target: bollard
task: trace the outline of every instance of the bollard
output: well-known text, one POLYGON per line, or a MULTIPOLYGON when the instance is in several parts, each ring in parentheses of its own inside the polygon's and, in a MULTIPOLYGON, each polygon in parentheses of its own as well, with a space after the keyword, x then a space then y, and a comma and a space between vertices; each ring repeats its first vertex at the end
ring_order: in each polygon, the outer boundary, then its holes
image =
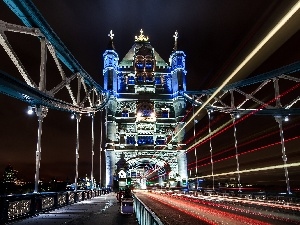
POLYGON ((59 208, 58 199, 59 193, 55 193, 54 198, 54 207, 55 209, 59 208))
POLYGON ((33 216, 37 215, 36 214, 37 204, 36 206, 37 202, 36 200, 36 196, 34 193, 31 197, 30 211, 30 215, 33 216))
POLYGON ((1 197, 0 200, 0 224, 6 224, 8 221, 8 214, 9 200, 8 200, 3 197, 1 197))
POLYGON ((74 192, 74 203, 77 203, 78 201, 78 192, 74 192))

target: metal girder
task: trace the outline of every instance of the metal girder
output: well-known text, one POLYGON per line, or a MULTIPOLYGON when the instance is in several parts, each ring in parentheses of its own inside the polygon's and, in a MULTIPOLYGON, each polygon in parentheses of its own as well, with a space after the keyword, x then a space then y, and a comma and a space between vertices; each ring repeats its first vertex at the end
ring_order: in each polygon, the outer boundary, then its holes
MULTIPOLYGON (((239 81, 225 86, 222 90, 223 91, 227 91, 233 89, 251 85, 254 84, 283 75, 286 75, 295 73, 299 71, 300 71, 300 61, 295 62, 289 65, 285 66, 279 68, 259 75, 239 81)), ((204 90, 198 91, 184 91, 180 92, 181 96, 185 94, 190 96, 193 95, 206 95, 213 94, 217 89, 218 88, 213 88, 211 89, 204 90)))
MULTIPOLYGON (((4 35, 4 31, 0 30, 0 45, 2 45, 5 51, 11 59, 18 70, 27 84, 33 87, 37 88, 37 86, 33 80, 30 77, 28 73, 23 65, 19 59, 17 55, 13 50, 9 43, 5 34, 4 35)), ((1 25, 1 20, 0 23, 1 25)))
MULTIPOLYGON (((51 28, 31 1, 15 0, 9 1, 3 0, 9 7, 22 21, 27 27, 11 24, 0 20, 0 43, 3 47, 19 71, 26 83, 32 87, 30 96, 34 98, 35 94, 36 94, 33 89, 41 90, 48 101, 43 102, 40 98, 30 100, 32 102, 38 102, 39 105, 48 106, 50 101, 51 108, 73 111, 80 113, 93 112, 97 111, 103 108, 109 97, 110 93, 106 91, 97 83, 91 77, 81 66, 51 28), (4 32, 15 32, 28 35, 32 35, 40 39, 41 47, 40 77, 39 84, 35 84, 33 80, 27 72, 21 61, 10 45, 4 32), (62 80, 59 84, 55 85, 49 92, 46 88, 46 76, 47 50, 49 51, 61 76, 62 80), (54 97, 64 88, 66 88, 70 99, 68 100, 54 97), (72 73, 71 77, 67 77, 60 63, 63 63, 72 73), (70 83, 77 78, 77 89, 72 90, 70 83), (60 102, 60 104, 53 103, 55 102, 60 102)), ((17 94, 24 90, 25 86, 19 85, 12 85, 5 89, 2 84, 1 92, 22 100, 24 99, 17 94), (20 89, 13 90, 13 86, 20 89)))
POLYGON ((90 85, 95 87, 95 89, 99 91, 103 91, 103 88, 91 78, 91 76, 84 70, 71 53, 48 24, 39 11, 32 2, 31 0, 3 0, 8 6, 20 19, 27 27, 38 28, 40 31, 54 47, 54 48, 59 59, 74 73, 79 72, 84 79, 86 83, 90 85))
MULTIPOLYGON (((29 100, 31 105, 36 104, 48 107, 49 103, 51 108, 62 110, 73 111, 79 113, 95 112, 103 108, 107 101, 110 93, 104 90, 83 70, 79 64, 61 42, 49 26, 43 19, 39 13, 35 7, 30 6, 31 2, 29 1, 17 1, 15 2, 9 1, 9 5, 17 15, 22 15, 26 12, 33 10, 32 13, 26 13, 24 14, 29 15, 27 19, 23 17, 21 19, 27 26, 38 25, 43 29, 43 33, 39 28, 26 27, 12 24, 0 20, 0 43, 20 73, 27 85, 31 86, 34 89, 30 89, 31 94, 23 94, 32 98, 37 94, 32 90, 35 89, 41 91, 44 95, 43 99, 48 99, 43 102, 41 98, 33 99, 29 100), (10 44, 4 32, 14 32, 22 34, 35 36, 40 39, 41 51, 40 56, 41 60, 40 65, 40 78, 38 86, 30 76, 10 44), (46 66, 47 62, 47 50, 49 51, 63 80, 49 91, 46 88, 46 74, 47 70, 46 66), (70 99, 68 100, 55 97, 56 94, 65 88, 67 89, 70 99), (69 77, 67 77, 61 65, 61 61, 74 74, 69 77), (76 77, 78 82, 77 90, 72 90, 70 84, 76 77), (75 100, 74 92, 77 93, 75 100), (84 91, 80 91, 82 86, 84 91), (67 58, 63 56, 68 56, 67 58)), ((23 100, 25 99, 19 95, 28 87, 22 86, 18 81, 18 85, 10 85, 6 88, 1 84, 1 92, 10 96, 23 100), (16 88, 15 90, 11 89, 14 87, 16 88)))
MULTIPOLYGON (((1 93, 20 100, 26 102, 30 105, 42 105, 49 108, 53 109, 57 109, 65 111, 81 113, 88 113, 93 112, 97 109, 93 108, 82 108, 52 97, 49 95, 18 80, 14 78, 2 71, 0 71, 0 91, 1 93)), ((104 107, 107 101, 103 101, 100 107, 104 107)))
MULTIPOLYGON (((223 88, 206 107, 208 109, 232 114, 237 113, 246 114, 251 112, 257 115, 300 115, 300 109, 291 108, 294 104, 300 100, 298 95, 287 104, 282 106, 281 98, 284 96, 279 90, 279 80, 288 80, 295 83, 300 83, 300 78, 291 76, 300 70, 300 62, 296 62, 294 63, 275 70, 228 85, 223 88), (274 83, 273 89, 274 93, 272 99, 258 99, 255 95, 265 88, 270 81, 274 83), (244 98, 243 102, 235 103, 235 94, 238 94, 244 98), (255 88, 249 93, 243 88, 250 86, 255 88), (250 101, 253 103, 251 108, 244 105, 250 101), (227 98, 227 103, 225 102, 225 98, 227 98)), ((187 100, 193 104, 200 106, 206 101, 206 99, 216 91, 216 88, 202 91, 187 91, 178 93, 181 95, 187 100)), ((293 92, 292 88, 287 92, 293 92)))

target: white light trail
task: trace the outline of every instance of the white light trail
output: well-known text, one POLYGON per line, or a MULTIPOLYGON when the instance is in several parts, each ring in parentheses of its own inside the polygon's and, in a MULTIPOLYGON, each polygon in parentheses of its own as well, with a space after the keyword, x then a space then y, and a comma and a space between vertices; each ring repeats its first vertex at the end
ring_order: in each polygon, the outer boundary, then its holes
POLYGON ((274 27, 250 53, 241 63, 228 77, 217 89, 201 106, 197 111, 177 133, 173 137, 169 142, 169 143, 173 141, 184 128, 194 119, 196 115, 198 115, 201 110, 211 101, 234 76, 252 59, 267 42, 286 24, 291 17, 299 11, 300 7, 300 1, 298 1, 289 11, 274 27))
MULTIPOLYGON (((278 169, 281 169, 287 167, 299 167, 300 165, 300 163, 289 163, 291 164, 281 165, 269 166, 265 167, 255 168, 245 170, 235 171, 225 173, 215 174, 214 175, 215 177, 218 176, 233 175, 239 173, 246 173, 262 171, 278 169)), ((205 175, 207 176, 202 176, 196 178, 208 178, 212 176, 213 175, 205 175)), ((193 179, 195 179, 194 177, 193 179)))
MULTIPOLYGON (((181 129, 179 129, 169 142, 166 145, 166 146, 174 140, 183 129, 192 121, 194 121, 194 119, 207 104, 221 91, 223 87, 225 87, 234 76, 252 59, 267 42, 271 40, 271 39, 279 30, 283 28, 284 25, 288 22, 290 18, 298 12, 300 8, 300 1, 298 1, 288 12, 270 31, 259 43, 242 62, 236 68, 227 78, 217 89, 201 106, 196 112, 184 125, 181 129)), ((164 147, 159 153, 158 155, 154 154, 153 157, 159 157, 159 156, 163 150, 164 151, 166 147, 164 147)), ((152 173, 155 172, 154 170, 152 173)))

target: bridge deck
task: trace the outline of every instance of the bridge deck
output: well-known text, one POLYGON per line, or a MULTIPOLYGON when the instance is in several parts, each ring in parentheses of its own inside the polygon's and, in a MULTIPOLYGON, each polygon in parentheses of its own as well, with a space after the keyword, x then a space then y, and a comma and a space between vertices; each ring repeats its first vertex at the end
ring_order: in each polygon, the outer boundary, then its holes
POLYGON ((10 224, 19 225, 28 225, 32 224, 49 225, 57 224, 88 225, 99 224, 101 221, 101 224, 112 225, 134 225, 139 223, 136 220, 135 215, 122 215, 119 210, 119 205, 117 201, 115 192, 110 194, 104 195, 80 202, 52 211, 33 217, 18 221, 10 224))

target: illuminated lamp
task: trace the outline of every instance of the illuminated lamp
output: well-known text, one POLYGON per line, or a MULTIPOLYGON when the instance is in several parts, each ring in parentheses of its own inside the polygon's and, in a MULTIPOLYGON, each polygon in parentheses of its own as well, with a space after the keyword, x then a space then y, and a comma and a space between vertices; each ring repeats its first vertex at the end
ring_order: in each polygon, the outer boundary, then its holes
POLYGON ((30 106, 28 106, 27 114, 30 115, 32 115, 34 112, 34 107, 30 106))

